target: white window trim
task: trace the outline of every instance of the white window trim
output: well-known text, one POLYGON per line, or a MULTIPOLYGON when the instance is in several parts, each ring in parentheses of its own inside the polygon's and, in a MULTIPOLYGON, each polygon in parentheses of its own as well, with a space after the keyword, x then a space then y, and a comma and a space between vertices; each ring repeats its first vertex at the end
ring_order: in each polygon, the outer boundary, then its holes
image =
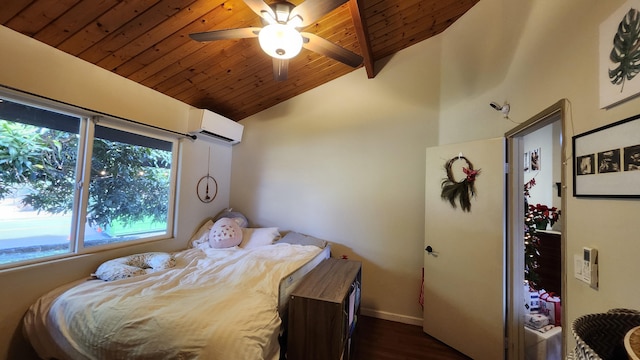
POLYGON ((90 176, 90 163, 92 147, 86 145, 93 142, 94 126, 88 126, 88 121, 81 121, 81 127, 79 132, 85 141, 80 142, 78 150, 84 161, 76 163, 76 184, 82 184, 80 191, 75 191, 72 220, 72 224, 76 225, 71 231, 71 238, 77 240, 70 243, 70 248, 68 253, 54 255, 38 258, 24 260, 0 265, 0 272, 34 266, 43 265, 64 259, 80 257, 88 254, 115 249, 136 246, 142 244, 175 238, 176 206, 180 152, 179 140, 187 135, 130 120, 93 111, 54 100, 23 92, 0 85, 0 96, 33 107, 58 112, 63 114, 99 122, 104 126, 166 141, 172 144, 172 158, 169 187, 169 201, 167 215, 167 226, 165 234, 126 241, 88 247, 84 247, 84 230, 85 222, 78 219, 86 219, 86 204, 89 196, 88 192, 90 176))

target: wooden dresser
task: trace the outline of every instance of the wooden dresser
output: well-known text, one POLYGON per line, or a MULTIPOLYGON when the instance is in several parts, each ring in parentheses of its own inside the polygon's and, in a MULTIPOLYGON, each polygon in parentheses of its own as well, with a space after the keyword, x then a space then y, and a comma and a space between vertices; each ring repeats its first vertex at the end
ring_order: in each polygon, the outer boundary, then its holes
POLYGON ((360 309, 361 277, 361 262, 330 258, 320 264, 305 277, 291 295, 289 305, 287 355, 287 360, 347 360, 351 358, 351 339, 358 320, 360 309))

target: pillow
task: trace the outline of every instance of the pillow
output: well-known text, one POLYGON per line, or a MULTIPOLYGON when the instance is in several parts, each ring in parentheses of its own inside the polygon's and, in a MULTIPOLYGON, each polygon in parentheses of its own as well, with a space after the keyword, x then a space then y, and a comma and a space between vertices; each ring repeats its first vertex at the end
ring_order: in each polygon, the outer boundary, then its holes
POLYGON ((222 218, 231 218, 235 220, 239 225, 241 227, 248 227, 249 223, 247 218, 246 217, 246 216, 239 212, 234 212, 232 208, 228 208, 223 210, 216 215, 214 219, 214 222, 222 218))
POLYGON ((109 260, 101 264, 93 275, 98 278, 107 281, 117 280, 146 274, 169 268, 174 267, 176 262, 174 257, 171 254, 159 252, 151 252, 147 253, 137 254, 109 260))
POLYGON ((243 239, 240 245, 241 248, 248 249, 273 244, 274 241, 280 237, 280 234, 277 227, 272 227, 268 228, 242 228, 243 235, 243 239))
POLYGON ((288 233, 282 238, 277 243, 284 243, 304 245, 312 245, 316 246, 320 248, 324 248, 327 246, 328 242, 324 240, 307 235, 292 231, 288 233))
POLYGON ((204 223, 196 232, 189 241, 189 247, 193 248, 198 246, 209 241, 209 233, 211 229, 214 224, 213 220, 210 219, 204 223))
POLYGON ((243 233, 237 222, 233 219, 224 217, 216 221, 209 232, 209 243, 211 247, 216 249, 233 247, 239 245, 243 238, 243 233))

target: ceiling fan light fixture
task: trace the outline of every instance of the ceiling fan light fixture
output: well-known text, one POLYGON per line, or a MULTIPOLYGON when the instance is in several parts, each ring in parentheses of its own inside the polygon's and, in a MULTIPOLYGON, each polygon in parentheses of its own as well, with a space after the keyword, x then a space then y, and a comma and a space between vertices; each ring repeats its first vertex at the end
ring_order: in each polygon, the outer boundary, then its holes
POLYGON ((302 27, 303 21, 303 19, 298 15, 296 15, 288 20, 286 23, 287 25, 295 28, 299 28, 302 27))
POLYGON ((290 59, 298 55, 301 50, 303 42, 301 34, 294 27, 283 24, 275 23, 277 24, 270 24, 263 27, 258 35, 260 46, 267 54, 275 58, 282 59, 290 59))

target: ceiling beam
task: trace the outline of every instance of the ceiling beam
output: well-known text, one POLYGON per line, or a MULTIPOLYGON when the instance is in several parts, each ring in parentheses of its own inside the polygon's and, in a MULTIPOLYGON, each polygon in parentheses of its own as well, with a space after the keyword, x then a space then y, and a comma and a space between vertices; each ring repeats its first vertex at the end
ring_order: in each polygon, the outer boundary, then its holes
POLYGON ((349 0, 349 6, 356 32, 357 37, 364 61, 364 65, 369 79, 374 78, 375 76, 374 63, 372 51, 367 29, 367 24, 363 21, 364 17, 362 0, 349 0))

